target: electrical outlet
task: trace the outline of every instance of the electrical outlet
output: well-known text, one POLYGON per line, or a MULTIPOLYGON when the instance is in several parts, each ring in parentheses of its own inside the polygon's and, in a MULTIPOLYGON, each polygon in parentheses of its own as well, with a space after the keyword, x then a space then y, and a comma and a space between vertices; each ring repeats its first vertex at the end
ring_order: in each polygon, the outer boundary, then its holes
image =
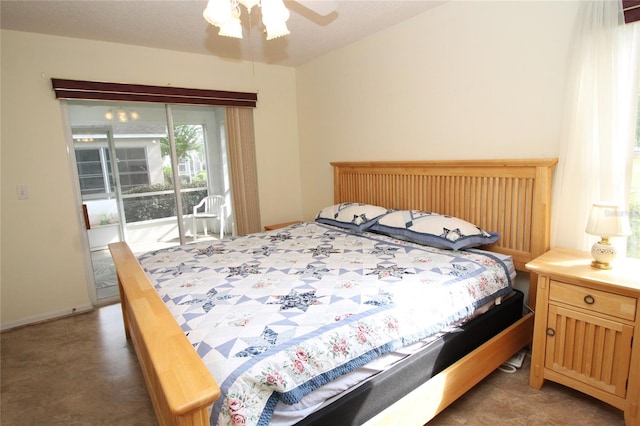
POLYGON ((16 188, 17 199, 20 200, 24 200, 29 199, 28 185, 17 185, 16 188))

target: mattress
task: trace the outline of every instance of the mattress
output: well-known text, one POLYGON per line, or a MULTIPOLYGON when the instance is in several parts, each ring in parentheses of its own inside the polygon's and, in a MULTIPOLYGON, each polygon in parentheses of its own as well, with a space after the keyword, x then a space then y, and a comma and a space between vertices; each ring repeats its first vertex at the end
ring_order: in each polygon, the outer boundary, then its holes
POLYGON ((513 266, 507 257, 477 250, 461 252, 435 249, 374 234, 357 232, 317 223, 303 223, 285 229, 219 241, 174 247, 140 255, 139 260, 163 300, 221 387, 222 395, 211 410, 211 424, 268 424, 278 404, 294 405, 336 378, 354 376, 359 368, 383 355, 394 353, 438 335, 441 331, 466 321, 479 308, 511 292, 513 266))
MULTIPOLYGON (((385 369, 369 377, 318 407, 304 417, 288 423, 300 426, 321 426, 330 424, 334 426, 353 426, 362 424, 455 362, 487 341, 522 317, 523 309, 523 293, 514 289, 512 296, 485 313, 472 319, 458 328, 442 335, 421 348, 385 369)), ((286 419, 286 414, 281 414, 280 419, 286 419)))

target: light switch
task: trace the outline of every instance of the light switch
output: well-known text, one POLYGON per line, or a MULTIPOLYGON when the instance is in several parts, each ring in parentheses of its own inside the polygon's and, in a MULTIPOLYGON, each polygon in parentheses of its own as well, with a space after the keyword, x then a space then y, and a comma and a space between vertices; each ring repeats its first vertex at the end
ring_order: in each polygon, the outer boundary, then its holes
POLYGON ((16 186, 16 191, 18 200, 25 200, 29 198, 28 186, 26 185, 20 185, 16 186))

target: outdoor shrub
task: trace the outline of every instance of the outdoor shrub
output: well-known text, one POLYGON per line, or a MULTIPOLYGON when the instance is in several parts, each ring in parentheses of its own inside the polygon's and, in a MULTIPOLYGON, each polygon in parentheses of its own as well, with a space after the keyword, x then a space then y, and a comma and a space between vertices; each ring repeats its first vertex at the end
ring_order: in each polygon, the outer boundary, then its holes
MULTIPOLYGON (((173 185, 158 185, 134 187, 124 193, 124 195, 139 194, 139 196, 123 199, 124 211, 127 223, 177 216, 173 185)), ((192 184, 183 184, 180 189, 197 188, 203 188, 196 191, 182 192, 182 204, 183 214, 191 214, 194 206, 198 204, 208 193, 206 186, 203 186, 204 182, 200 182, 192 184)))

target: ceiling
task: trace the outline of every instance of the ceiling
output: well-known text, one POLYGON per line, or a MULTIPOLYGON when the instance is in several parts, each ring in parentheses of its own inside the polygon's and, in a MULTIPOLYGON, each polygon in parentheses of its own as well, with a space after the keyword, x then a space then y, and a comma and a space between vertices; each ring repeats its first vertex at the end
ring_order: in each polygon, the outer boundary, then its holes
POLYGON ((217 28, 208 24, 202 16, 207 0, 0 0, 0 27, 5 29, 119 43, 172 50, 295 67, 444 3, 444 1, 428 0, 409 1, 401 0, 284 0, 291 14, 288 24, 291 35, 268 41, 264 37, 259 8, 254 8, 250 16, 241 5, 244 38, 240 40, 217 36, 217 28))

